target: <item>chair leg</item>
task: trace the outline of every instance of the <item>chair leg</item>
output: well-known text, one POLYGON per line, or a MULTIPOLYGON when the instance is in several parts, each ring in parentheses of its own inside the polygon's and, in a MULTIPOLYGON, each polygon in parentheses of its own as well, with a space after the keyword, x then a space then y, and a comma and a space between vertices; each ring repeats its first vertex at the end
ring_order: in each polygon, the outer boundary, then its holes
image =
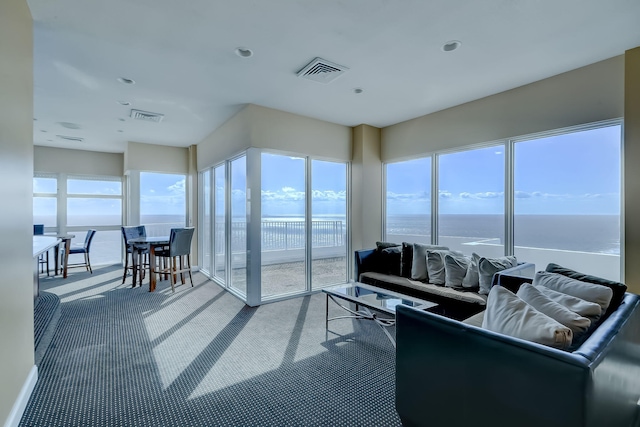
POLYGON ((86 263, 88 271, 90 271, 90 274, 92 274, 92 271, 90 263, 89 253, 87 251, 85 254, 86 263))
POLYGON ((169 261, 170 261, 171 285, 172 291, 175 292, 175 284, 176 280, 175 267, 175 257, 171 257, 169 261))
POLYGON ((185 284, 184 266, 183 259, 183 255, 179 256, 179 264, 180 272, 181 284, 185 284))
POLYGON ((49 276, 50 275, 49 270, 49 252, 48 249, 45 255, 46 266, 47 276, 49 276))
POLYGON ((191 260, 190 254, 187 254, 187 257, 188 271, 191 284, 192 288, 194 286, 193 284, 191 268, 191 263, 190 258, 191 260))
MULTIPOLYGON (((129 267, 128 268, 129 258, 129 254, 127 251, 125 254, 125 263, 123 276, 122 280, 122 284, 124 284, 125 283, 127 271, 129 267)), ((132 255, 133 257, 133 254, 132 255)))

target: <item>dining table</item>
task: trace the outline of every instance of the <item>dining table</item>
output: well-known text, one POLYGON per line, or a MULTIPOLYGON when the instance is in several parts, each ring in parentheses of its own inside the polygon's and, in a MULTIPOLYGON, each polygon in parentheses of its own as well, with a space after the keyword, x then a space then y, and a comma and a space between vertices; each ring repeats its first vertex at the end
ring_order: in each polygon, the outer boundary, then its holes
MULTIPOLYGON (((134 272, 140 271, 139 285, 142 286, 142 269, 138 267, 139 251, 147 245, 149 248, 149 292, 154 292, 156 287, 156 276, 154 272, 156 268, 156 258, 155 253, 157 248, 161 248, 169 245, 170 236, 139 237, 128 239, 128 244, 131 245, 133 256, 133 262, 134 272)), ((133 273, 133 287, 136 287, 136 278, 137 274, 133 273)))

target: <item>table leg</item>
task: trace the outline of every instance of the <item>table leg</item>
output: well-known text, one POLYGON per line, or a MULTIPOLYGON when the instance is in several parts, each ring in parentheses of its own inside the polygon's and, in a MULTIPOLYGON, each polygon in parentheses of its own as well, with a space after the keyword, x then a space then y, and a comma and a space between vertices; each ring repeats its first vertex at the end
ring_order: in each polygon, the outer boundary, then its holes
MULTIPOLYGON (((138 268, 138 251, 134 245, 131 246, 132 268, 132 288, 136 287, 137 274, 138 268)), ((142 285, 142 281, 140 281, 140 285, 142 285)))
POLYGON ((155 247, 154 245, 150 245, 149 256, 149 291, 151 292, 155 291, 156 283, 156 277, 154 272, 156 268, 155 265, 156 261, 155 256, 155 247))
POLYGON ((59 254, 60 246, 59 244, 55 246, 54 251, 54 275, 58 275, 59 267, 59 254))
POLYGON ((65 239, 65 253, 63 261, 63 278, 67 278, 68 264, 68 260, 70 248, 70 243, 71 239, 65 239))
POLYGON ((328 314, 329 308, 328 310, 329 304, 329 296, 330 295, 326 294, 326 304, 325 321, 325 329, 328 329, 328 314))

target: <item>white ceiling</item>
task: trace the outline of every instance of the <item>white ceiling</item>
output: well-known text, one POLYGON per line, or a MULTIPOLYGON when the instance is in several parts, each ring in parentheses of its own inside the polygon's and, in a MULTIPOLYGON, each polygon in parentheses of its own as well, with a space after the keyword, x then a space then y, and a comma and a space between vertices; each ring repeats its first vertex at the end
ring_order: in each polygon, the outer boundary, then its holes
POLYGON ((634 0, 288 0, 28 0, 34 21, 34 143, 38 145, 124 153, 127 141, 182 146, 198 143, 249 102, 349 126, 363 123, 383 127, 490 95, 618 55, 640 44, 640 1, 634 0), (298 78, 296 73, 316 56, 349 67, 349 71, 328 85, 298 78), (162 123, 141 122, 128 117, 131 108, 165 114, 162 123), (463 43, 455 52, 442 52, 443 43, 456 39, 463 43), (252 58, 241 58, 233 52, 240 46, 254 50, 252 58), (66 142, 56 135, 80 136, 85 142, 66 142), (118 83, 117 77, 133 78, 135 85, 118 83), (68 129, 59 123, 77 124, 80 129, 68 129), (352 89, 363 88, 364 92, 356 95, 352 89), (118 101, 129 101, 131 106, 121 106, 118 101))

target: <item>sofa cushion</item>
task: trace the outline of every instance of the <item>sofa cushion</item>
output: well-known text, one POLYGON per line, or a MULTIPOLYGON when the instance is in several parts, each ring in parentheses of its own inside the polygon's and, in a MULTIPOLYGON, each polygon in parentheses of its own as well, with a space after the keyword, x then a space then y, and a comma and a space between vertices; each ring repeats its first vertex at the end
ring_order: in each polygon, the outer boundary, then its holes
POLYGON ((611 289, 607 287, 577 280, 556 273, 542 272, 542 271, 535 274, 533 281, 533 286, 541 285, 557 291, 583 299, 592 302, 597 303, 605 313, 610 303, 613 293, 611 289))
POLYGON ((481 328, 484 318, 485 312, 484 310, 468 318, 463 320, 462 323, 469 325, 475 326, 481 328))
POLYGON ((547 273, 548 272, 560 274, 580 281, 604 286, 608 287, 612 290, 613 294, 610 304, 605 314, 605 318, 613 311, 617 309, 624 298, 625 293, 627 289, 627 286, 621 283, 578 272, 568 268, 563 267, 557 264, 549 263, 546 268, 547 273))
POLYGON ((477 290, 479 287, 479 279, 478 264, 480 257, 477 253, 472 253, 471 260, 468 266, 467 271, 462 283, 462 287, 468 289, 473 289, 477 290))
POLYGON ((401 266, 401 246, 391 246, 393 247, 388 247, 382 250, 380 254, 380 261, 382 265, 382 271, 391 274, 400 276, 401 266))
MULTIPOLYGON (((427 264, 428 282, 432 284, 439 285, 445 285, 446 276, 444 256, 447 254, 451 254, 454 253, 447 250, 427 250, 427 256, 426 258, 427 264)), ((457 254, 462 255, 458 252, 454 252, 457 254)))
POLYGON ((471 258, 462 255, 458 255, 451 253, 445 253, 444 256, 445 278, 445 287, 462 288, 462 284, 467 272, 469 265, 471 262, 471 258))
POLYGON ((513 256, 504 256, 506 257, 491 258, 481 257, 478 261, 479 283, 479 293, 485 295, 489 294, 493 277, 495 273, 517 265, 517 259, 513 256))
POLYGON ((542 313, 502 286, 494 286, 490 291, 482 325, 484 329, 522 339, 561 349, 568 349, 571 344, 573 335, 571 329, 542 313))
POLYGON ((466 303, 477 304, 483 307, 486 303, 486 297, 473 292, 467 292, 445 287, 421 282, 392 275, 373 272, 367 272, 361 274, 359 278, 361 282, 370 284, 401 293, 427 299, 430 295, 466 303), (419 295, 424 293, 424 297, 419 295))
POLYGON ((525 283, 519 289, 516 295, 521 299, 539 311, 571 329, 573 333, 573 340, 580 340, 583 334, 586 333, 591 324, 591 320, 585 317, 581 316, 558 303, 554 301, 531 284, 525 283))
POLYGON ((560 292, 554 290, 540 285, 534 287, 554 301, 564 306, 568 309, 582 316, 590 319, 592 323, 596 322, 601 316, 602 312, 600 305, 560 292))
POLYGON ((449 248, 445 246, 434 245, 426 244, 414 243, 412 252, 413 252, 411 272, 410 279, 416 280, 429 281, 427 266, 427 250, 448 250, 449 248))
POLYGON ((411 278, 411 274, 413 257, 413 244, 411 243, 403 242, 402 245, 401 257, 400 272, 401 277, 411 278))

